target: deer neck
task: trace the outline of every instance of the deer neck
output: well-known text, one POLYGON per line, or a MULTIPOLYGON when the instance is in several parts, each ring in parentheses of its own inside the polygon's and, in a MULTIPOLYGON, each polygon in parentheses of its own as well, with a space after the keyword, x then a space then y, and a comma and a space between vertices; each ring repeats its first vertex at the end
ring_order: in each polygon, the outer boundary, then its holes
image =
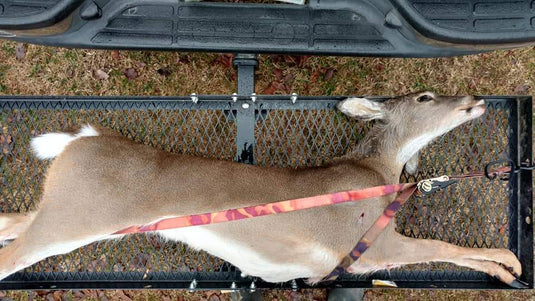
POLYGON ((404 166, 410 158, 418 153, 418 151, 430 142, 433 138, 431 134, 426 134, 413 138, 408 138, 408 130, 402 127, 398 127, 394 124, 385 124, 376 124, 367 135, 356 145, 355 150, 348 154, 346 158, 356 161, 378 172, 391 181, 398 181, 404 166))

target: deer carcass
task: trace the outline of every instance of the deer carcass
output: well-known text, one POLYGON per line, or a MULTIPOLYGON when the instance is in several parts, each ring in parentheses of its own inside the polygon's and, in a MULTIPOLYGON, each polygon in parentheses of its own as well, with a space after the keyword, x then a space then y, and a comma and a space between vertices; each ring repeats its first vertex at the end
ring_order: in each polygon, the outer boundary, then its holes
MULTIPOLYGON (((404 166, 414 171, 417 153, 431 141, 454 128, 483 114, 486 107, 483 100, 476 100, 472 97, 439 97, 429 91, 390 99, 381 103, 364 98, 348 98, 338 103, 338 109, 352 118, 377 121, 368 135, 357 146, 355 150, 321 167, 298 169, 263 167, 169 153, 132 141, 107 128, 87 125, 74 133, 49 133, 32 139, 31 146, 39 159, 52 160, 47 172, 41 200, 36 211, 26 215, 0 215, 0 238, 16 240, 0 250, 0 279, 50 256, 66 253, 95 241, 117 238, 112 233, 130 226, 150 224, 163 218, 223 210, 277 201, 394 183, 398 182, 404 166)), ((353 247, 358 239, 370 226, 394 197, 393 195, 364 201, 218 224, 159 231, 163 237, 184 242, 194 248, 204 250, 233 264, 246 274, 259 277, 270 282, 280 282, 298 278, 308 278, 313 282, 327 275, 353 247)), ((506 249, 478 249, 461 247, 437 240, 409 238, 397 233, 392 222, 368 250, 347 270, 352 273, 363 273, 415 263, 448 262, 487 273, 512 286, 523 286, 515 277, 521 274, 521 265, 513 253, 506 249)))

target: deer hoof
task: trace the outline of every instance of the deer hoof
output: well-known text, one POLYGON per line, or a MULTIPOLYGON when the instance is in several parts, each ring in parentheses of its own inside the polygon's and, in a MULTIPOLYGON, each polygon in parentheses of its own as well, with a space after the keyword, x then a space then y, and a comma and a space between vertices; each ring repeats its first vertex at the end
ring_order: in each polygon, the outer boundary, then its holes
POLYGON ((510 283, 508 283, 508 285, 514 288, 519 289, 527 289, 529 288, 529 284, 525 282, 518 279, 516 279, 510 283))
POLYGON ((520 278, 520 275, 519 274, 515 272, 513 267, 506 267, 507 270, 516 278, 520 278))

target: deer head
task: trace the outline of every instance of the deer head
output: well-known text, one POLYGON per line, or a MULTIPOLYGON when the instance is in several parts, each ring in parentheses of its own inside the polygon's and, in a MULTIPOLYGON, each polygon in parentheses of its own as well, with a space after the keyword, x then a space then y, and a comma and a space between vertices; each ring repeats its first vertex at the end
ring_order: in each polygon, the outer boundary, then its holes
POLYGON ((471 96, 453 97, 438 96, 431 92, 421 92, 393 98, 384 102, 380 102, 364 98, 349 98, 339 103, 337 108, 348 116, 366 121, 378 120, 372 131, 358 146, 355 155, 359 158, 374 156, 400 167, 406 164, 406 169, 410 172, 415 172, 417 165, 418 151, 434 139, 464 123, 480 116, 485 112, 485 102, 481 99, 475 99, 471 96))

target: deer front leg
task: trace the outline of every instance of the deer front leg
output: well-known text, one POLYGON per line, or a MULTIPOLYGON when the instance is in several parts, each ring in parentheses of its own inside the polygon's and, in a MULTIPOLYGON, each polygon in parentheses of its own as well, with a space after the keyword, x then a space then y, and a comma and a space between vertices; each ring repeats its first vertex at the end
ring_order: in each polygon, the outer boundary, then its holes
POLYGON ((376 268, 385 268, 402 265, 410 264, 434 262, 447 262, 462 266, 468 267, 478 271, 484 272, 499 279, 510 286, 519 288, 526 287, 523 283, 516 279, 521 273, 521 264, 513 253, 506 249, 465 248, 437 240, 425 239, 418 239, 406 237, 392 230, 383 234, 358 261, 349 268, 349 272, 358 273, 368 272, 372 267, 376 268))

